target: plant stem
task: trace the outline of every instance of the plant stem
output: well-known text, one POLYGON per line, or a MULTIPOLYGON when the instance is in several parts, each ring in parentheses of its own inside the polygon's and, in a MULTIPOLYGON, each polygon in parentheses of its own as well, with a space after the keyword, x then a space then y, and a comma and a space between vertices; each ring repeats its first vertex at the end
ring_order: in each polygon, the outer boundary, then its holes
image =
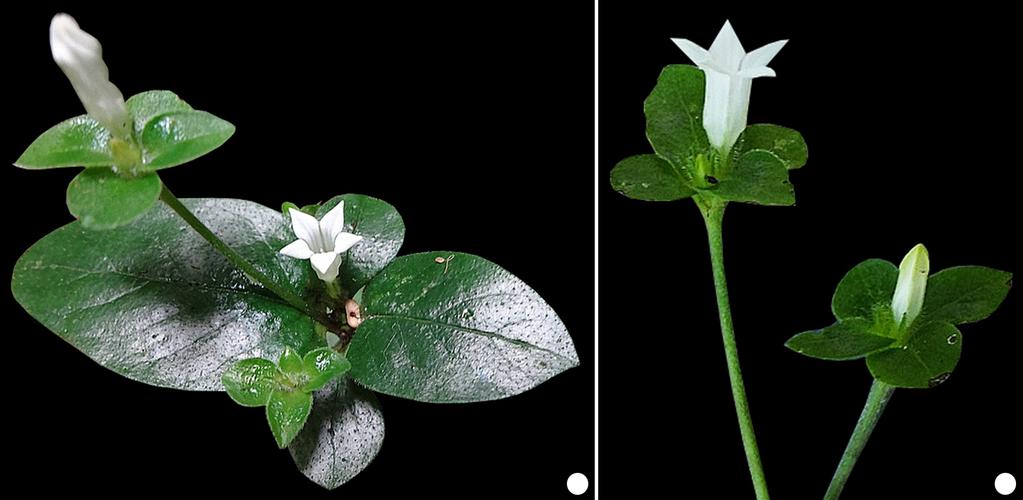
POLYGON ((862 412, 826 493, 825 492, 824 500, 837 500, 843 489, 857 460, 862 452, 896 387, 874 380, 862 412))
POLYGON ((725 353, 732 393, 745 452, 757 499, 762 500, 770 499, 757 444, 741 372, 730 308, 723 257, 722 224, 726 203, 713 200, 696 200, 705 218, 708 235, 715 288, 725 353))
POLYGON ((173 195, 164 183, 161 190, 160 199, 164 202, 209 243, 213 248, 225 256, 229 261, 252 279, 258 282, 293 307, 303 312, 319 322, 326 325, 330 324, 326 319, 325 314, 319 313, 294 292, 280 285, 274 281, 239 254, 216 235, 173 195))

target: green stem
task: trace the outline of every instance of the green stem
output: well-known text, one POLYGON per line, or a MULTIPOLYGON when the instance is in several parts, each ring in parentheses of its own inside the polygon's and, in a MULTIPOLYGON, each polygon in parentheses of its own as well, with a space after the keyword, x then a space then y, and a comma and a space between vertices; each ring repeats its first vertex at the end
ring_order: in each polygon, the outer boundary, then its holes
POLYGON ((322 324, 330 324, 323 313, 319 313, 294 292, 278 284, 267 276, 218 237, 172 194, 164 183, 160 196, 160 199, 164 202, 209 243, 212 247, 222 254, 235 266, 241 270, 252 279, 258 282, 290 305, 303 312, 322 324))
POLYGON ((895 389, 896 388, 874 379, 865 405, 824 498, 826 500, 837 500, 841 493, 849 477, 856 462, 863 450, 895 389))
POLYGON ((769 500, 769 495, 754 431, 740 367, 728 295, 723 256, 722 225, 726 203, 712 200, 696 200, 705 218, 708 235, 713 273, 722 334, 732 393, 745 452, 757 500, 769 500))

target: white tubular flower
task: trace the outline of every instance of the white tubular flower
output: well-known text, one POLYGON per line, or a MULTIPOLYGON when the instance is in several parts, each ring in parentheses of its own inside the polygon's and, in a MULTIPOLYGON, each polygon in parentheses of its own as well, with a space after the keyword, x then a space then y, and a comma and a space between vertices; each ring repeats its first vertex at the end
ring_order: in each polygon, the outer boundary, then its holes
POLYGON ((752 79, 765 76, 775 76, 775 72, 766 66, 777 54, 788 40, 782 40, 768 44, 747 54, 730 24, 727 20, 708 51, 686 39, 671 39, 706 74, 706 87, 703 114, 703 124, 711 144, 723 153, 727 153, 746 126, 752 79))
POLYGON ((108 129, 115 137, 124 138, 128 135, 129 116, 123 96, 117 87, 109 81, 108 69, 102 58, 102 47, 97 39, 80 29, 76 21, 68 14, 58 14, 52 19, 50 27, 50 42, 53 58, 66 75, 84 106, 88 115, 108 129))
POLYGON ((327 282, 333 282, 338 276, 342 255, 364 237, 344 232, 344 201, 341 201, 320 220, 294 208, 289 209, 293 229, 298 239, 280 250, 281 254, 300 259, 308 259, 319 278, 327 282))
POLYGON ((918 244, 905 256, 900 265, 897 285, 892 300, 892 306, 895 322, 907 328, 920 313, 923 305, 929 272, 929 255, 927 250, 922 244, 918 244))

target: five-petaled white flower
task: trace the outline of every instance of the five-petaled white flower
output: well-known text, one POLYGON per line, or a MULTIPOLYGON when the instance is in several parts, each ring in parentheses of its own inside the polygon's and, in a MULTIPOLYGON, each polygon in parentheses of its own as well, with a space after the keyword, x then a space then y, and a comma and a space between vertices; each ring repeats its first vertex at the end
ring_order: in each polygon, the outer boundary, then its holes
POLYGON ((84 106, 88 115, 108 129, 114 136, 122 139, 128 136, 129 115, 123 96, 117 87, 109 81, 108 69, 102 58, 102 47, 98 40, 80 28, 76 21, 68 14, 58 14, 51 20, 50 31, 50 42, 53 58, 66 75, 84 106))
POLYGON ((327 282, 333 282, 338 276, 342 255, 364 237, 344 232, 344 201, 341 201, 320 220, 297 209, 289 208, 293 229, 298 239, 280 250, 281 254, 300 259, 308 259, 319 278, 327 282))
POLYGON ((768 44, 749 53, 745 52, 732 26, 727 20, 708 51, 686 39, 671 39, 706 74, 706 88, 703 113, 703 124, 711 144, 720 151, 727 153, 746 126, 752 79, 764 76, 775 76, 775 71, 766 66, 777 54, 788 40, 782 40, 768 44))

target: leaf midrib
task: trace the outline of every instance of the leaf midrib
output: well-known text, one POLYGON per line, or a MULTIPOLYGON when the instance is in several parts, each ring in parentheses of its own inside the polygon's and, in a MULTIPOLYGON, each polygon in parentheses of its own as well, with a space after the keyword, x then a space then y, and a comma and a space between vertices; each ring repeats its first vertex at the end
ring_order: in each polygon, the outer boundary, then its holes
POLYGON ((49 263, 35 266, 25 266, 26 269, 36 270, 49 269, 60 269, 78 272, 86 274, 111 274, 144 281, 178 286, 182 285, 209 291, 220 291, 240 294, 251 295, 270 300, 282 305, 291 306, 262 287, 258 287, 259 292, 246 288, 240 289, 183 280, 178 281, 131 273, 117 270, 107 269, 102 270, 82 268, 60 264, 49 263), (262 291, 268 293, 260 293, 262 291))
POLYGON ((522 340, 505 336, 495 332, 491 332, 443 322, 425 318, 393 314, 373 314, 366 320, 369 321, 379 318, 390 318, 402 320, 406 320, 420 323, 449 328, 467 333, 474 334, 506 342, 517 346, 540 351, 545 352, 566 361, 572 366, 578 366, 578 361, 570 358, 546 348, 538 346, 522 340))

